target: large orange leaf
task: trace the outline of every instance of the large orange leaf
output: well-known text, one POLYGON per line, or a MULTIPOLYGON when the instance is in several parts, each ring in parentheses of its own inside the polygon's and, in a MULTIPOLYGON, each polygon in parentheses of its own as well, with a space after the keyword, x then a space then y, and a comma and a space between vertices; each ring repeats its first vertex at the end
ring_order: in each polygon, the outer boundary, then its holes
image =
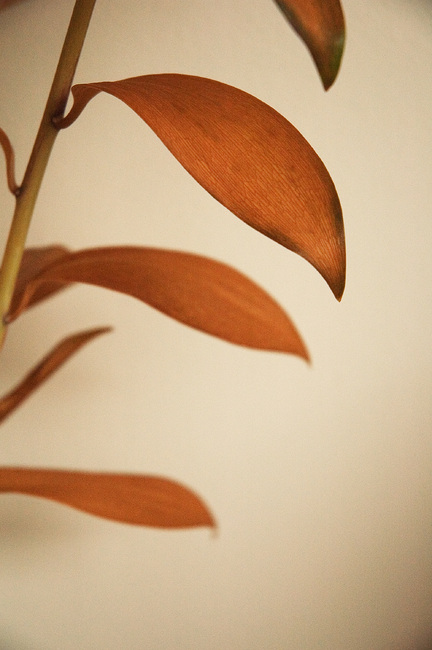
POLYGON ((91 99, 103 90, 125 102, 150 126, 179 161, 205 189, 246 223, 307 259, 324 277, 339 300, 342 296, 345 280, 345 250, 342 211, 334 185, 322 161, 301 134, 284 118, 272 108, 250 95, 233 87, 205 78, 173 74, 163 74, 131 78, 119 81, 77 85, 73 87, 74 104, 68 116, 57 123, 62 129, 73 122, 91 99))
POLYGON ((63 364, 76 352, 84 345, 99 335, 110 331, 110 328, 98 328, 75 334, 64 339, 43 358, 25 377, 18 385, 7 394, 0 399, 0 423, 7 417, 63 364))
POLYGON ((133 296, 181 322, 230 342, 250 347, 294 353, 306 359, 308 355, 304 345, 291 320, 270 296, 245 276, 226 265, 198 255, 160 249, 136 247, 108 247, 84 250, 63 255, 30 280, 17 311, 11 318, 16 318, 26 305, 40 285, 56 281, 61 283, 80 282, 100 286, 133 296))
MULTIPOLYGON (((60 245, 51 245, 51 246, 35 248, 28 248, 24 252, 15 288, 10 310, 12 313, 16 311, 23 298, 23 294, 28 284, 47 266, 67 253, 68 249, 60 245)), ((49 297, 67 286, 67 284, 62 283, 55 282, 39 283, 37 288, 32 295, 25 308, 27 308, 49 297)))
POLYGON ((345 23, 342 8, 339 0, 275 0, 278 5, 288 20, 307 46, 314 60, 324 86, 326 90, 333 84, 339 69, 343 53, 345 37, 345 23))
POLYGON ((215 522, 212 515, 201 499, 181 484, 164 478, 138 475, 101 473, 5 467, 0 469, 0 493, 18 493, 50 499, 97 516, 129 524, 167 528, 179 528, 203 526, 215 527, 215 522))

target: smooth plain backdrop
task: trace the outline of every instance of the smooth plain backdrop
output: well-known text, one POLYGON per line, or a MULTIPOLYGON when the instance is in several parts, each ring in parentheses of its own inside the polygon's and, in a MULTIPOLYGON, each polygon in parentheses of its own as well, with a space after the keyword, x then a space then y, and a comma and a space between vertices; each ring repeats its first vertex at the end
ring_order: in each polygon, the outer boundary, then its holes
MULTIPOLYGON (((287 309, 309 346, 312 366, 290 356, 241 349, 192 330, 131 299, 96 288, 78 286, 29 312, 11 328, 0 366, 1 391, 5 392, 63 336, 90 327, 112 323, 116 330, 83 350, 1 426, 1 464, 159 474, 176 479, 197 490, 211 507, 220 525, 216 537, 205 530, 164 531, 124 526, 35 499, 4 494, 0 500, 0 649, 5 650, 423 650, 432 647, 431 386, 432 255, 432 6, 429 0, 344 0, 348 41, 339 78, 328 94, 323 91, 310 56, 271 0, 129 0, 98 0, 76 78, 77 82, 113 80, 145 73, 178 72, 210 77, 242 88, 273 106, 299 129, 323 159, 338 189, 345 216, 348 264, 346 293, 339 305, 322 279, 305 261, 244 225, 198 186, 136 115, 114 98, 99 96, 89 105, 77 123, 58 137, 28 239, 31 246, 62 242, 75 249, 107 244, 141 244, 199 252, 233 265, 267 289, 287 309)), ((42 111, 73 4, 71 0, 26 0, 0 14, 0 122, 16 148, 18 176, 22 175, 42 111)), ((5 238, 14 203, 3 182, 0 191, 0 236, 5 238)))

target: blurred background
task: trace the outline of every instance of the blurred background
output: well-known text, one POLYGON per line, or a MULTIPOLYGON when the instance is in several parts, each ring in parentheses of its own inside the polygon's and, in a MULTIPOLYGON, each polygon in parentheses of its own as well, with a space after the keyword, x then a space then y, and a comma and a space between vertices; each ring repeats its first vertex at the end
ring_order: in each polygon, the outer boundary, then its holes
MULTIPOLYGON (((199 187, 138 117, 114 98, 100 95, 57 140, 30 233, 29 245, 64 243, 74 249, 111 244, 162 246, 201 253, 233 265, 267 289, 291 315, 312 354, 312 367, 291 356, 242 349, 196 332, 131 299, 93 287, 75 287, 25 314, 10 330, 0 365, 1 389, 4 393, 63 336, 98 325, 114 325, 115 331, 86 347, 2 425, 1 464, 159 474, 178 480, 196 490, 211 507, 220 525, 216 537, 206 530, 166 531, 124 526, 37 499, 4 494, 0 500, 0 650, 226 650, 426 650, 432 648, 432 405, 431 401, 432 241, 432 5, 429 0, 344 0, 348 42, 338 80, 325 94, 308 52, 271 0, 98 1, 75 81, 114 80, 146 73, 177 72, 211 77, 250 92, 277 109, 301 131, 322 158, 335 181, 344 211, 348 261, 347 286, 342 303, 337 303, 324 281, 308 263, 247 227, 199 187)), ((0 17, 0 123, 14 143, 20 180, 31 148, 73 6, 72 0, 27 0, 4 10, 0 17)), ((0 189, 0 234, 4 242, 14 203, 4 184, 0 189)))

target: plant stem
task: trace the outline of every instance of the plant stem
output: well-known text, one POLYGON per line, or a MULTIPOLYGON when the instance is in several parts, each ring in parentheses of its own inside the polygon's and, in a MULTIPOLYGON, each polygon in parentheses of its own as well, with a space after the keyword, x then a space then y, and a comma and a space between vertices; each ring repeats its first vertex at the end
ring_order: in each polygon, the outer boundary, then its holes
POLYGON ((63 116, 75 72, 96 0, 76 0, 68 29, 40 125, 24 176, 22 184, 17 191, 16 205, 0 271, 0 349, 4 341, 7 327, 7 316, 12 299, 15 285, 23 254, 28 231, 37 198, 48 162, 58 131, 53 123, 53 119, 63 116))

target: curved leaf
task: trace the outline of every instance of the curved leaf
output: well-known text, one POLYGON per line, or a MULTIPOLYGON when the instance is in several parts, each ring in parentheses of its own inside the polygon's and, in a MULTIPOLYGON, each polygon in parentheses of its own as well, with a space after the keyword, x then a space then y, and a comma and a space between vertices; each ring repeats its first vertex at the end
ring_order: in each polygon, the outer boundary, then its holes
POLYGON ((185 324, 233 343, 250 347, 294 353, 306 359, 308 355, 304 345, 294 326, 286 314, 270 296, 245 276, 226 265, 197 255, 160 249, 136 247, 108 247, 80 251, 63 255, 30 281, 17 312, 10 317, 16 318, 41 284, 49 282, 82 282, 107 288, 135 297, 177 320, 185 324))
POLYGON ((324 86, 326 90, 332 85, 336 78, 340 66, 343 53, 345 38, 345 23, 341 4, 339 0, 289 0, 274 0, 278 5, 288 20, 307 46, 314 60, 324 86))
MULTIPOLYGON (((5 131, 0 128, 0 145, 2 148, 4 153, 6 165, 6 173, 8 189, 14 194, 16 194, 18 190, 18 186, 15 179, 15 157, 13 148, 9 139, 5 131)), ((1 4, 0 7, 1 10, 1 4)))
POLYGON ((338 299, 342 297, 345 281, 345 250, 342 211, 334 185, 322 161, 301 134, 275 110, 249 94, 227 85, 205 78, 172 74, 163 74, 131 78, 119 81, 77 85, 73 87, 74 104, 68 116, 58 122, 59 129, 69 126, 78 116, 90 100, 101 91, 109 93, 126 103, 151 127, 177 159, 206 190, 241 219, 257 230, 304 257, 322 274, 338 299))
POLYGON ((129 524, 167 528, 179 528, 203 526, 215 527, 215 522, 212 515, 200 498, 179 483, 163 478, 150 476, 20 468, 0 468, 0 493, 19 493, 53 500, 97 516, 129 524))
POLYGON ((108 328, 98 328, 75 334, 62 340, 59 344, 48 353, 14 389, 0 399, 0 423, 7 417, 63 364, 76 352, 84 345, 89 342, 94 338, 111 330, 108 328))
MULTIPOLYGON (((65 247, 60 245, 51 245, 51 246, 35 248, 29 248, 24 251, 19 273, 17 278, 10 310, 12 314, 17 310, 27 286, 44 268, 56 260, 60 259, 69 250, 65 247)), ((39 283, 37 290, 32 295, 26 306, 28 308, 67 287, 69 285, 56 282, 49 282, 47 283, 39 283)))

